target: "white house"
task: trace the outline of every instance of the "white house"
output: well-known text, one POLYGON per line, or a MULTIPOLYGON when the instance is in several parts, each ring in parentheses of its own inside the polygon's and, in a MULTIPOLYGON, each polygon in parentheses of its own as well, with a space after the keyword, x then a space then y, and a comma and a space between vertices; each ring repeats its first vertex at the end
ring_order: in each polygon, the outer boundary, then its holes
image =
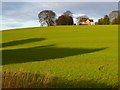
POLYGON ((80 18, 79 26, 80 25, 94 25, 94 23, 93 19, 85 18, 80 18))

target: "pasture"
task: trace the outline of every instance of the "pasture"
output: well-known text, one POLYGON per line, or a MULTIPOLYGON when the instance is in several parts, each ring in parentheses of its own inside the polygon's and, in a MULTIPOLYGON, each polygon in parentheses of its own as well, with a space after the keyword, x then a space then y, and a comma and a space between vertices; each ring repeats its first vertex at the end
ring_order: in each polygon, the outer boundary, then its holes
POLYGON ((52 87, 67 87, 72 88, 70 87, 89 88, 97 88, 101 87, 106 88, 113 88, 118 87, 118 26, 116 25, 105 25, 101 26, 98 25, 94 26, 59 26, 41 27, 29 28, 17 29, 1 31, 2 35, 2 43, 1 41, 2 47, 0 49, 2 52, 2 61, 3 87, 47 87, 45 88, 52 87))

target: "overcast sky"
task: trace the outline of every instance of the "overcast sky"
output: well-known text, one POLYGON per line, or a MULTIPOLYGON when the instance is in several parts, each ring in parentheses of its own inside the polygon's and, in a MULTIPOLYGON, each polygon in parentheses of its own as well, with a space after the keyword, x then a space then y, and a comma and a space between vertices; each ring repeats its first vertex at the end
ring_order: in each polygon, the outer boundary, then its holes
POLYGON ((73 13, 74 19, 75 21, 75 17, 83 15, 87 15, 90 18, 94 19, 95 22, 96 20, 100 18, 107 14, 108 14, 113 10, 117 10, 118 8, 118 3, 116 2, 61 2, 57 3, 53 2, 44 2, 46 3, 38 2, 7 2, 2 2, 2 27, 0 27, 1 30, 4 29, 18 28, 27 27, 35 27, 40 26, 38 19, 38 13, 43 10, 53 10, 58 16, 60 15, 67 10, 69 10, 73 13))

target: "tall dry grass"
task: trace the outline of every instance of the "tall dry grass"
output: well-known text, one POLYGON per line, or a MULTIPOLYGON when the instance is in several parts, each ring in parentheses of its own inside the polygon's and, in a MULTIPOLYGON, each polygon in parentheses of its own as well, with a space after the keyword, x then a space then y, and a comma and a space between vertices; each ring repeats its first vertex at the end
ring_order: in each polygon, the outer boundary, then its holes
POLYGON ((51 82, 53 78, 53 76, 51 74, 41 75, 29 73, 21 72, 11 72, 6 71, 2 72, 2 88, 47 88, 51 82))

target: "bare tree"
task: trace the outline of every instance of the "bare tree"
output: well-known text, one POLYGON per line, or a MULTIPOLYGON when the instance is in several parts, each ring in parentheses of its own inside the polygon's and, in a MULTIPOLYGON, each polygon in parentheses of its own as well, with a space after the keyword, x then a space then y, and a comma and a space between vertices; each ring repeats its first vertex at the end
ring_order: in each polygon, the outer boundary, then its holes
POLYGON ((54 12, 51 10, 45 10, 41 11, 38 15, 40 24, 42 25, 40 26, 44 26, 45 24, 45 22, 48 26, 52 26, 55 25, 56 16, 55 12, 54 12))
POLYGON ((71 16, 72 18, 73 14, 71 11, 67 10, 67 11, 62 14, 66 16, 71 16))

